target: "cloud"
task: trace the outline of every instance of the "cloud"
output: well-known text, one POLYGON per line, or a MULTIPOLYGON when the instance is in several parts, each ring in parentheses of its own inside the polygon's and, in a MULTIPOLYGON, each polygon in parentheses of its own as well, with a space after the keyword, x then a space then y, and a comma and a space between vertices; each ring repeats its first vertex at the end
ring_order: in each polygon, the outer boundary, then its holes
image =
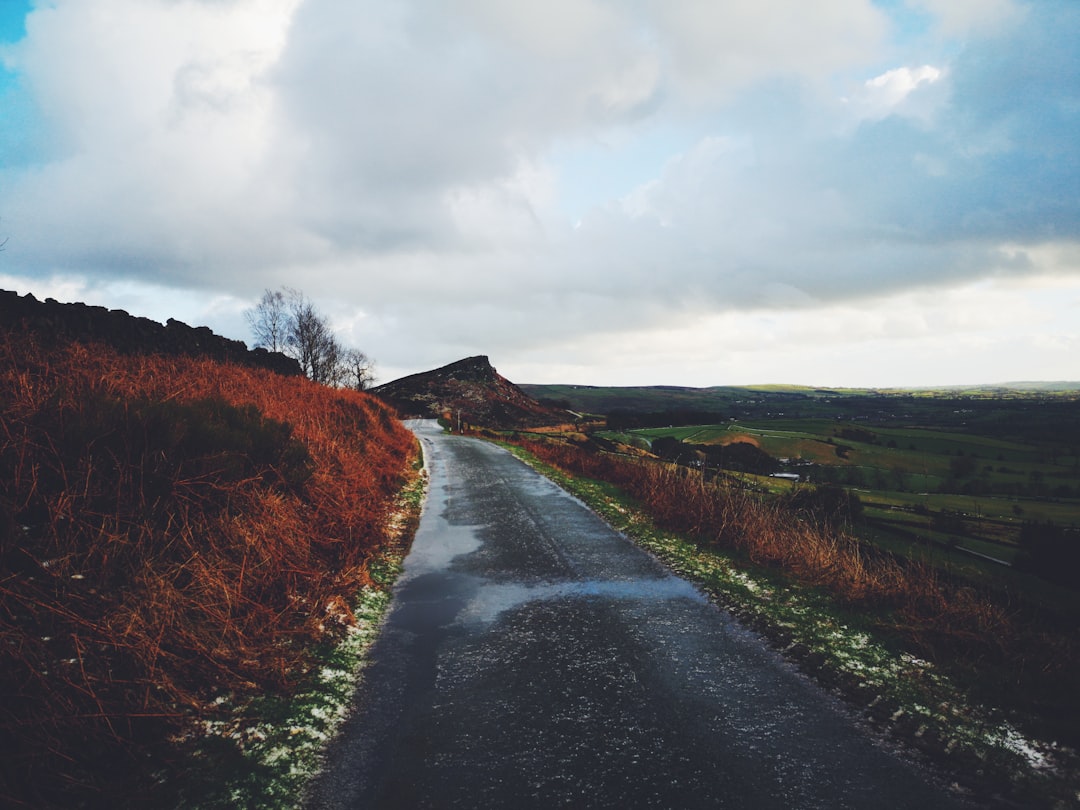
MULTIPOLYGON (((18 82, 9 99, 26 117, 19 147, 0 169, 0 216, 9 241, 0 270, 44 289, 81 289, 91 295, 114 293, 188 320, 201 313, 243 338, 240 310, 266 287, 291 283, 321 302, 351 339, 394 367, 417 370, 454 352, 552 358, 554 348, 602 360, 579 347, 603 345, 626 360, 633 345, 698 324, 770 313, 789 325, 834 322, 870 334, 851 313, 895 297, 914 319, 913 295, 1014 279, 1075 277, 1077 264, 1059 259, 1078 242, 1080 167, 1077 146, 1080 11, 1072 2, 908 3, 932 22, 925 32, 899 31, 896 12, 868 0, 662 3, 559 0, 542 6, 478 0, 428 4, 371 0, 58 0, 35 8, 22 41, 2 51, 18 82)), ((722 330, 699 351, 714 358, 730 334, 722 330)), ((792 351, 787 340, 768 342, 776 358, 792 351)))
POLYGON ((1041 277, 1022 281, 1002 280, 970 283, 933 291, 911 292, 860 301, 830 303, 814 309, 794 310, 765 308, 706 314, 661 328, 600 336, 585 345, 568 342, 521 353, 513 367, 499 369, 518 381, 596 383, 598 366, 607 369, 603 381, 613 384, 674 384, 678 385, 751 384, 781 381, 803 385, 889 387, 1070 379, 1075 377, 1074 353, 1080 348, 1080 332, 1071 313, 1080 299, 1080 279, 1074 277, 1063 284, 1060 279, 1041 277))
POLYGON ((259 80, 282 46, 293 0, 251 0, 241 3, 103 1, 94 3, 60 2, 39 8, 28 17, 28 37, 16 47, 13 62, 23 75, 50 136, 51 149, 41 162, 5 172, 4 216, 17 236, 20 257, 40 273, 81 271, 97 275, 125 276, 178 285, 213 284, 225 267, 239 270, 268 260, 270 251, 259 250, 274 234, 273 192, 263 171, 271 99, 259 80))
POLYGON ((927 92, 944 76, 944 70, 929 64, 918 67, 904 67, 894 68, 864 82, 851 97, 842 100, 851 106, 853 116, 856 121, 878 121, 894 115, 918 118, 931 125, 935 114, 940 112, 942 98, 940 93, 927 92))
POLYGON ((764 0, 717 3, 701 0, 674 3, 652 0, 645 5, 670 67, 672 76, 690 96, 703 100, 723 99, 740 90, 768 78, 797 76, 809 80, 819 79, 834 71, 873 61, 883 42, 887 27, 887 17, 871 3, 861 0, 839 0, 825 4, 792 3, 787 0, 764 0))
POLYGON ((964 36, 975 34, 996 33, 1011 25, 1017 24, 1024 12, 1024 6, 1013 0, 909 0, 909 5, 929 13, 936 22, 936 27, 944 36, 964 36))

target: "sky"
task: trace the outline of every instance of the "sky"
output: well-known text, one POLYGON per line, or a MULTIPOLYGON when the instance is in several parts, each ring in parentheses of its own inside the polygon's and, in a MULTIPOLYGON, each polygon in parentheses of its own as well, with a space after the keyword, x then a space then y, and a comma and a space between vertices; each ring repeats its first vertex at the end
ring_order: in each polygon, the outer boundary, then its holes
POLYGON ((171 317, 250 342, 244 314, 268 288, 298 287, 328 316, 342 341, 375 357, 381 382, 481 353, 514 382, 604 385, 726 385, 780 383, 826 386, 890 387, 1080 379, 1080 4, 1073 0, 427 0, 0 0, 0 241, 0 288, 121 309, 163 322, 171 317))

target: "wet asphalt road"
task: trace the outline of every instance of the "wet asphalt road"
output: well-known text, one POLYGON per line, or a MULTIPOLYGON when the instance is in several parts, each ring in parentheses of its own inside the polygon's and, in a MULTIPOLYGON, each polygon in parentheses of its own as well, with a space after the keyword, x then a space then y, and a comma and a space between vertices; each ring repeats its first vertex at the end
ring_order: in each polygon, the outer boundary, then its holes
POLYGON ((957 805, 920 769, 899 759, 862 732, 839 703, 809 682, 753 635, 572 498, 505 452, 481 441, 441 434, 434 422, 410 423, 422 440, 431 480, 429 499, 389 615, 357 699, 357 711, 330 752, 327 770, 308 797, 310 808, 548 808, 553 807, 664 808, 945 808, 957 805))

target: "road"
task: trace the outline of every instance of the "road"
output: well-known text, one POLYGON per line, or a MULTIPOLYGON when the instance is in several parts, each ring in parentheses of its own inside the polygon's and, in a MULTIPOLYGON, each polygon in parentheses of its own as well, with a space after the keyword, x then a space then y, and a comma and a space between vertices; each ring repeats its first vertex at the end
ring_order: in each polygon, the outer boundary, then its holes
POLYGON ((307 799, 310 808, 538 808, 565 807, 640 808, 944 808, 960 806, 928 774, 892 753, 858 725, 843 705, 810 682, 754 635, 567 494, 504 451, 480 440, 441 434, 434 422, 411 422, 422 442, 431 478, 429 498, 389 614, 357 697, 357 709, 328 755, 327 769, 307 799))

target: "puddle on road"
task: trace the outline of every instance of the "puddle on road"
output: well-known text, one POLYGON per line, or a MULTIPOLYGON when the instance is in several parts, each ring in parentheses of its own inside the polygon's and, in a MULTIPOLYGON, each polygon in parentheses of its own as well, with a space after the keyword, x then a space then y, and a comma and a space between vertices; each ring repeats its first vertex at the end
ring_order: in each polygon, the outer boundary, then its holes
POLYGON ((429 573, 446 571, 454 558, 477 551, 482 544, 479 535, 480 526, 455 526, 439 518, 434 518, 441 524, 430 531, 418 532, 412 547, 403 564, 402 580, 429 573))
POLYGON ((615 600, 661 601, 684 599, 706 604, 706 599, 690 582, 674 577, 663 577, 654 579, 565 581, 535 585, 516 583, 490 583, 481 585, 458 617, 463 624, 487 624, 496 620, 502 613, 533 601, 597 597, 615 600))

